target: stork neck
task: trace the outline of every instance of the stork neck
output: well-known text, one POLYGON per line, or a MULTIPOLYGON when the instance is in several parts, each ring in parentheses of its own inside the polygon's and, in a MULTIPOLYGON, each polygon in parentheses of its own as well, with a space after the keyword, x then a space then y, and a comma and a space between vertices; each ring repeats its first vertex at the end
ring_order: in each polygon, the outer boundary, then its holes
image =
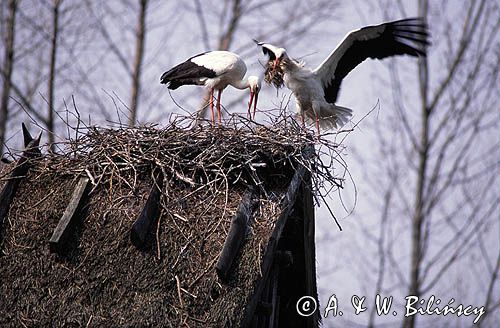
POLYGON ((249 83, 248 79, 242 79, 244 80, 240 80, 229 83, 234 87, 238 89, 244 89, 249 88, 249 83))

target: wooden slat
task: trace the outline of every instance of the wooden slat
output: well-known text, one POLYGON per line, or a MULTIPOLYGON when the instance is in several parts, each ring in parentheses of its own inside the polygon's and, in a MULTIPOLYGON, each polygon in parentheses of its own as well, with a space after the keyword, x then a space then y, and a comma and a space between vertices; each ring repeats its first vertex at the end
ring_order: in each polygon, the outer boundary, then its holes
POLYGON ((243 244, 247 232, 250 219, 257 203, 256 198, 257 193, 255 188, 251 187, 245 192, 239 205, 235 215, 232 220, 229 231, 224 243, 223 249, 216 265, 216 271, 219 278, 222 282, 228 282, 232 266, 243 244))
POLYGON ((20 182, 22 181, 28 172, 32 162, 30 160, 41 156, 41 152, 39 148, 39 145, 41 134, 35 139, 33 139, 23 122, 22 126, 25 149, 12 172, 8 180, 4 186, 0 195, 0 228, 2 227, 4 220, 7 215, 20 182))
POLYGON ((53 252, 58 251, 65 242, 73 230, 77 221, 79 214, 79 210, 81 210, 83 201, 88 193, 89 177, 81 177, 78 182, 74 190, 70 201, 56 227, 49 241, 50 249, 53 252))
POLYGON ((161 196, 163 184, 163 174, 160 168, 154 170, 153 174, 154 178, 153 185, 147 200, 138 218, 132 226, 130 238, 133 245, 139 248, 143 248, 146 243, 148 234, 153 224, 159 216, 160 212, 160 206, 159 204, 161 196))

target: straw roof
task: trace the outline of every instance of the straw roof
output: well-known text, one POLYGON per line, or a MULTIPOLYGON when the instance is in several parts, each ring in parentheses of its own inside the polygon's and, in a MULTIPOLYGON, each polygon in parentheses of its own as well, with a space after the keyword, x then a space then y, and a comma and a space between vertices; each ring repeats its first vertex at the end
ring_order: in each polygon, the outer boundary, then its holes
MULTIPOLYGON (((92 127, 75 139, 62 145, 64 151, 60 154, 45 155, 31 162, 31 168, 20 184, 0 232, 0 326, 107 326, 111 324, 123 326, 232 326, 239 325, 245 314, 245 307, 261 274, 262 259, 276 223, 283 210, 283 201, 294 173, 301 168, 310 174, 316 194, 326 181, 333 185, 341 183, 330 168, 322 164, 317 154, 303 151, 314 144, 311 137, 295 125, 278 125, 272 129, 264 127, 249 128, 201 127, 185 129, 173 124, 163 130, 153 127, 106 129, 92 127), (245 192, 251 185, 257 188, 257 209, 253 214, 251 226, 228 282, 221 282, 214 269, 230 225, 245 192), (77 183, 82 176, 90 179, 90 189, 77 226, 62 251, 52 252, 47 242, 63 214, 77 183), (164 176, 160 201, 160 215, 149 235, 147 244, 141 250, 130 243, 130 229, 140 213, 154 184, 153 175, 154 169, 161 169, 164 176)), ((4 186, 14 165, 0 164, 0 188, 4 186)))

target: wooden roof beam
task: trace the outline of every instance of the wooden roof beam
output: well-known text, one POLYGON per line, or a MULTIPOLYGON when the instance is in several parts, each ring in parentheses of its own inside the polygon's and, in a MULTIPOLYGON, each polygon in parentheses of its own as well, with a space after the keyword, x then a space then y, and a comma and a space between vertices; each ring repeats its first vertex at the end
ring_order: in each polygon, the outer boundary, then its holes
POLYGON ((79 215, 83 207, 84 200, 88 194, 89 178, 87 177, 81 177, 76 185, 69 203, 57 225, 49 241, 50 248, 51 252, 57 252, 61 250, 63 245, 68 239, 77 223, 79 215))
POLYGON ((4 187, 0 195, 0 228, 2 227, 4 220, 8 213, 18 187, 20 182, 25 178, 31 166, 31 162, 30 160, 41 156, 41 152, 39 145, 41 137, 41 132, 36 139, 32 137, 24 123, 22 123, 22 127, 24 142, 24 149, 17 163, 4 187))
POLYGON ((232 219, 228 234, 225 240, 223 248, 216 265, 216 271, 219 278, 224 283, 228 282, 233 264, 244 242, 250 221, 257 204, 257 197, 258 193, 256 187, 250 187, 245 192, 239 205, 235 215, 232 219))
POLYGON ((153 185, 147 200, 139 216, 132 226, 130 236, 132 244, 138 248, 143 248, 146 243, 148 234, 153 224, 158 218, 160 214, 160 200, 162 192, 164 178, 161 168, 156 168, 153 172, 153 185))

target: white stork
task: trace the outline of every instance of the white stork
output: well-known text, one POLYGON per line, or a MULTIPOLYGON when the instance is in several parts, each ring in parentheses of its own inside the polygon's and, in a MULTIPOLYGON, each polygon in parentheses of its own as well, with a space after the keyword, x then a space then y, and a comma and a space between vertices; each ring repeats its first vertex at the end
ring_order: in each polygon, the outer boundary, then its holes
POLYGON ((260 89, 260 79, 256 76, 249 76, 245 81, 243 78, 246 72, 247 68, 243 60, 236 54, 226 51, 210 51, 191 57, 184 62, 174 67, 163 74, 160 79, 161 84, 166 84, 168 88, 174 90, 183 85, 202 85, 210 89, 210 101, 211 117, 213 124, 215 121, 214 116, 213 103, 214 91, 218 89, 217 103, 218 121, 221 122, 220 101, 222 91, 229 85, 239 89, 250 88, 250 100, 248 104, 248 111, 249 117, 252 101, 254 104, 254 116, 257 104, 258 96, 260 89))
POLYGON ((425 48, 428 43, 428 34, 425 22, 420 18, 409 18, 373 26, 369 26, 350 32, 331 54, 316 68, 312 70, 288 56, 286 50, 267 43, 255 41, 269 57, 268 65, 272 65, 271 70, 281 69, 283 73, 283 80, 286 85, 295 95, 297 112, 301 115, 304 124, 304 116, 316 122, 316 127, 319 135, 319 127, 335 128, 346 123, 352 114, 351 109, 335 105, 342 80, 353 69, 367 58, 374 58, 381 59, 391 56, 406 54, 412 56, 426 56, 425 48))

